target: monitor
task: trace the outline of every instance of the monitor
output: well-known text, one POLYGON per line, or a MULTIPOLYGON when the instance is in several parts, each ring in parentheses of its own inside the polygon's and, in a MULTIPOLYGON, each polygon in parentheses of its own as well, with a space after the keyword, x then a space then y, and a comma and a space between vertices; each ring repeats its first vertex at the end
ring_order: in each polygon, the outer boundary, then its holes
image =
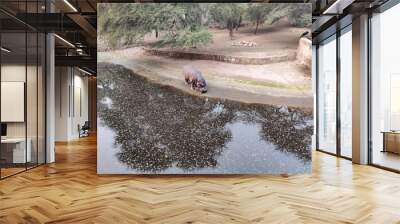
POLYGON ((1 134, 2 138, 3 136, 7 136, 7 124, 5 123, 1 123, 1 134))

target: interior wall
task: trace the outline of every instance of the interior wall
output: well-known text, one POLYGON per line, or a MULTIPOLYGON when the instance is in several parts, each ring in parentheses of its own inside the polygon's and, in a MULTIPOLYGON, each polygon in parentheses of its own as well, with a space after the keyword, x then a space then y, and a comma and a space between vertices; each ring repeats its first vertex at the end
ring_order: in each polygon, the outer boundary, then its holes
MULTIPOLYGON (((75 137, 79 137, 78 126, 78 125, 82 126, 87 120, 88 122, 88 108, 89 104, 88 99, 88 77, 78 70, 75 69, 74 76, 75 79, 74 84, 76 88, 75 89, 75 95, 76 97, 77 95, 77 91, 76 93, 77 88, 80 88, 81 93, 80 93, 80 112, 77 107, 75 107, 74 121, 73 126, 73 136, 75 137)), ((74 103, 77 105, 79 105, 76 101, 74 103)), ((77 96, 75 100, 78 100, 77 96)))
POLYGON ((55 141, 67 141, 68 139, 69 126, 68 125, 68 119, 70 115, 69 112, 69 82, 70 84, 69 67, 56 67, 55 70, 55 141))
POLYGON ((78 125, 82 126, 88 119, 88 94, 88 77, 77 69, 72 67, 56 67, 56 75, 55 108, 55 124, 56 128, 55 137, 55 141, 68 141, 79 138, 78 125))
MULTIPOLYGON (((19 82, 25 82, 25 76, 26 72, 25 69, 25 65, 11 64, 3 64, 1 67, 1 81, 4 82, 16 81, 19 82)), ((41 106, 42 105, 37 105, 36 101, 37 101, 36 89, 37 82, 36 78, 30 77, 34 74, 36 77, 36 66, 29 66, 28 64, 27 70, 28 80, 27 95, 26 93, 27 99, 27 103, 29 103, 28 107, 36 111, 37 106, 41 106), (35 88, 29 88, 34 86, 35 88)), ((25 137, 25 122, 7 122, 7 137, 25 137)), ((28 133, 36 133, 36 123, 37 117, 36 113, 27 113, 27 122, 35 121, 35 124, 28 124, 28 133)))

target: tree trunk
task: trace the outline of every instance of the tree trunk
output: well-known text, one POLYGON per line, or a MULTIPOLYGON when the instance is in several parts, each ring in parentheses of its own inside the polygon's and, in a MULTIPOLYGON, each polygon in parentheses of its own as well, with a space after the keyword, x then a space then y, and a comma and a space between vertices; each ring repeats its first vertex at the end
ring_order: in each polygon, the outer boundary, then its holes
POLYGON ((227 23, 227 27, 229 30, 229 35, 231 40, 233 40, 233 31, 235 27, 233 22, 232 21, 228 21, 227 23))
POLYGON ((257 33, 259 24, 259 20, 257 20, 256 24, 256 28, 254 33, 256 36, 257 33))
POLYGON ((242 16, 240 16, 239 21, 236 27, 236 31, 238 31, 239 26, 240 27, 242 20, 242 16))
POLYGON ((233 27, 229 27, 229 35, 231 39, 232 41, 233 39, 233 27))
POLYGON ((158 34, 158 29, 156 29, 155 32, 156 39, 158 39, 159 33, 158 34))

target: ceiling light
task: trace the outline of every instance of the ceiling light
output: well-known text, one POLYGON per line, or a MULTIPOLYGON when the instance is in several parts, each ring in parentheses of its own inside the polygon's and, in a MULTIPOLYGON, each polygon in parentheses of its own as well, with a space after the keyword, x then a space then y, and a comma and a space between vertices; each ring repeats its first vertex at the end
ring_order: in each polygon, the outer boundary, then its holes
POLYGON ((78 71, 79 70, 84 73, 89 75, 89 76, 93 75, 87 71, 82 69, 78 67, 78 71))
POLYGON ((68 0, 64 0, 64 3, 68 5, 73 11, 78 12, 78 11, 68 0))
POLYGON ((79 55, 83 55, 84 53, 83 49, 79 48, 77 48, 76 51, 78 54, 79 55))
POLYGON ((10 53, 12 51, 4 47, 1 47, 1 49, 0 47, 1 51, 3 51, 7 53, 10 53))
POLYGON ((344 9, 346 8, 354 2, 356 0, 336 0, 333 4, 328 7, 322 14, 326 15, 331 14, 342 14, 344 9))
POLYGON ((56 34, 53 35, 68 45, 74 48, 75 48, 75 45, 74 45, 70 42, 60 36, 56 34))

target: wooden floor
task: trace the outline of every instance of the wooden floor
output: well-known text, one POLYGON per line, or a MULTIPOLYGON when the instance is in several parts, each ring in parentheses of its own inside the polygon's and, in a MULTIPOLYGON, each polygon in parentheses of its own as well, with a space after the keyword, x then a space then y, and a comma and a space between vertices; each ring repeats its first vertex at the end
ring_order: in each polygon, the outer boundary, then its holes
POLYGON ((57 145, 56 163, 40 167, 4 180, 0 181, 0 223, 119 223, 251 223, 400 223, 400 175, 372 167, 353 165, 348 161, 324 154, 315 152, 313 156, 313 171, 312 175, 282 176, 127 176, 97 176, 96 171, 96 139, 92 137, 81 141, 57 145))
POLYGON ((0 177, 5 177, 10 176, 17 173, 25 171, 27 169, 24 167, 22 168, 1 168, 1 174, 2 176, 0 177))
POLYGON ((374 164, 380 165, 382 166, 391 168, 396 170, 400 170, 400 155, 398 154, 393 153, 389 152, 383 152, 376 150, 373 155, 373 160, 374 164))

